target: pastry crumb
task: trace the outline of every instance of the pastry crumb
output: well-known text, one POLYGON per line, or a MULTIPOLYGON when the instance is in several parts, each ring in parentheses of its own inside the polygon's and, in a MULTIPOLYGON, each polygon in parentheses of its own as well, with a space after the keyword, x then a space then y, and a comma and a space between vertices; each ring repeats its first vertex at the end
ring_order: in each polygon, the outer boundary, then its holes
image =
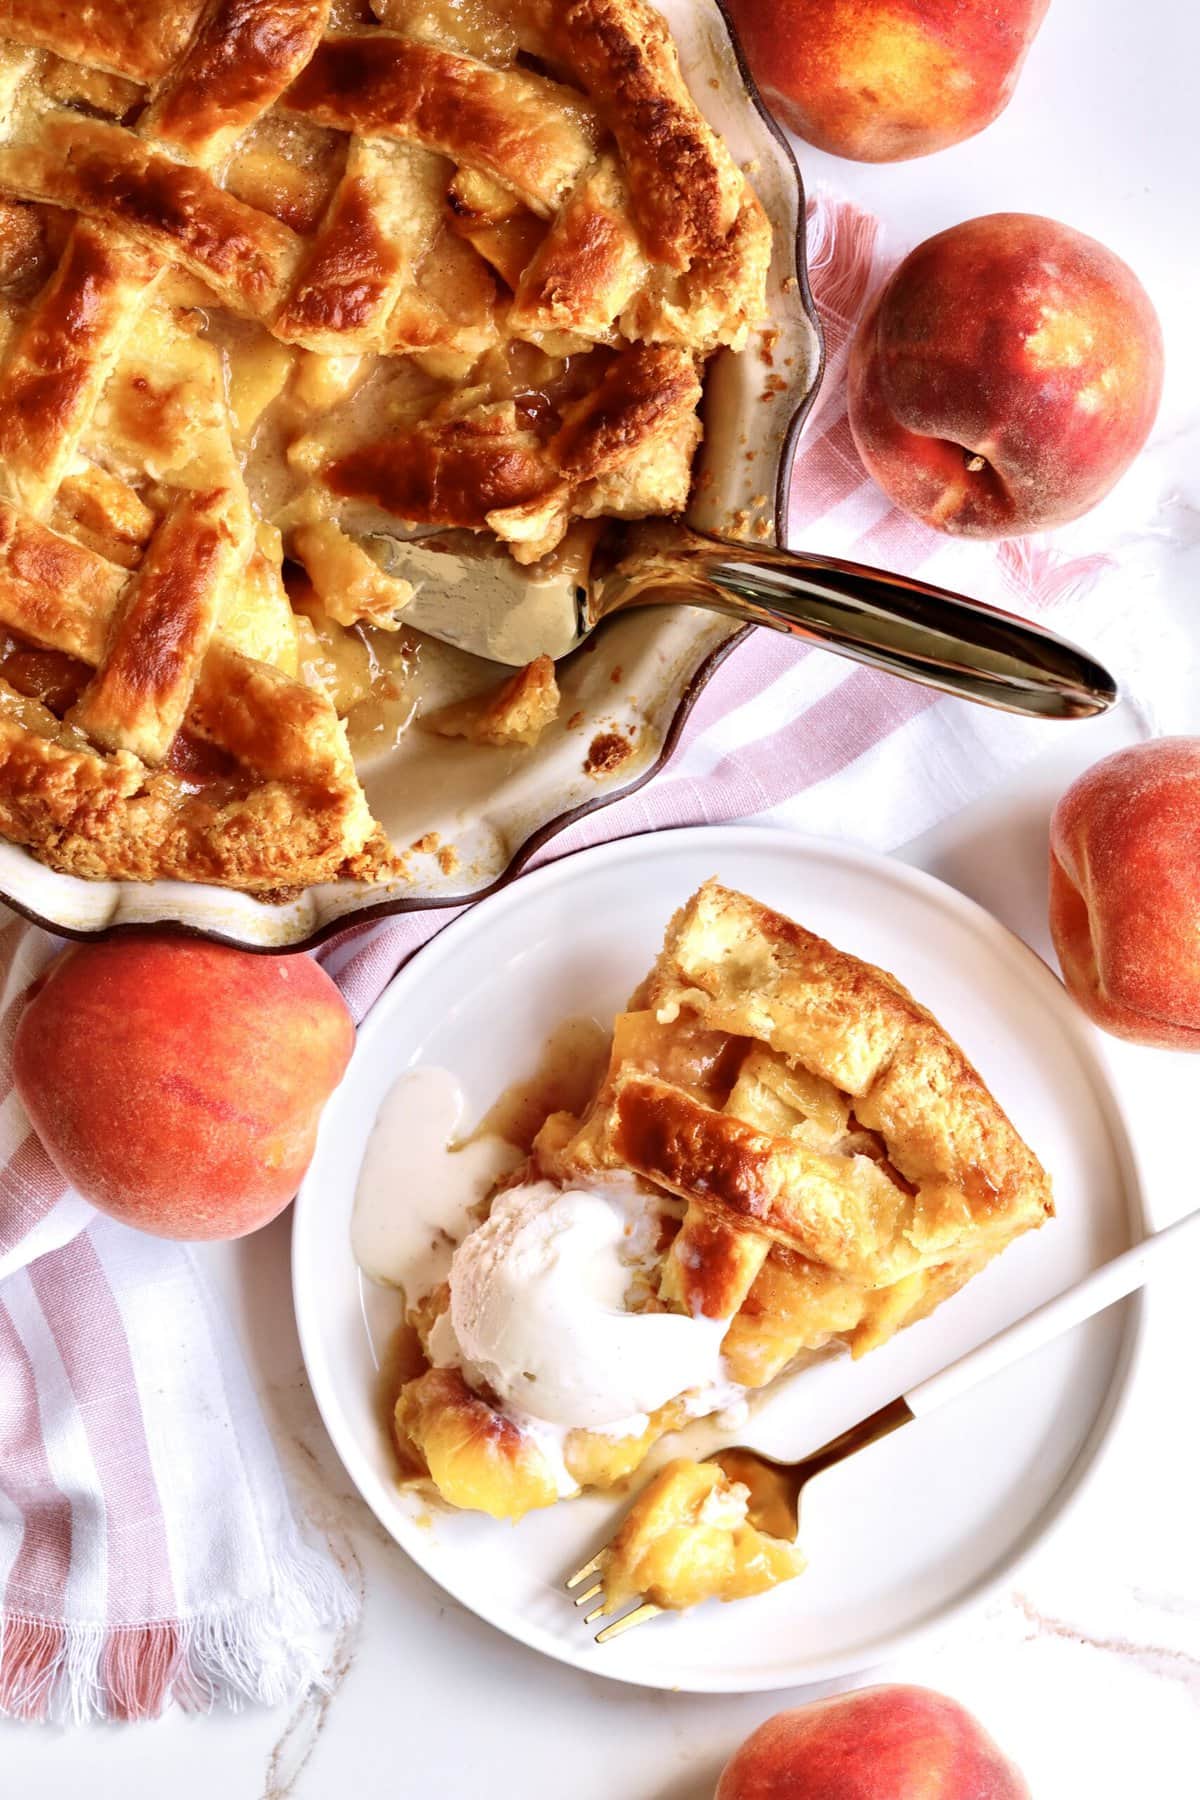
POLYGON ((552 657, 543 655, 501 683, 497 688, 447 706, 421 719, 422 726, 438 735, 465 739, 474 743, 495 747, 534 746, 558 713, 560 698, 552 657))
POLYGON ((633 739, 615 731, 599 734, 592 740, 584 766, 585 773, 594 778, 598 779, 613 773, 633 752, 633 739))

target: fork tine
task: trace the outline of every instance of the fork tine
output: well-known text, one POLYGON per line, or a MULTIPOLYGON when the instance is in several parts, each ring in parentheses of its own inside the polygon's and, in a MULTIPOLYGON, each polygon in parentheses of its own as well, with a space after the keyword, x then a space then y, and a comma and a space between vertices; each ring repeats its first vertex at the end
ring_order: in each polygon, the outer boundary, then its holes
POLYGON ((585 1604, 603 1592, 603 1581, 598 1581, 583 1593, 574 1598, 574 1605, 578 1608, 585 1604))
MULTIPOLYGON (((661 1613, 664 1609, 650 1602, 643 1602, 596 1634, 596 1644, 604 1644, 626 1631, 635 1627, 661 1613)), ((584 1621, 590 1623, 599 1616, 602 1609, 599 1610, 584 1621)))
POLYGON ((568 1591, 572 1590, 590 1575, 598 1571, 601 1560, 601 1554, 597 1553, 593 1558, 580 1568, 566 1580, 565 1586, 568 1591))

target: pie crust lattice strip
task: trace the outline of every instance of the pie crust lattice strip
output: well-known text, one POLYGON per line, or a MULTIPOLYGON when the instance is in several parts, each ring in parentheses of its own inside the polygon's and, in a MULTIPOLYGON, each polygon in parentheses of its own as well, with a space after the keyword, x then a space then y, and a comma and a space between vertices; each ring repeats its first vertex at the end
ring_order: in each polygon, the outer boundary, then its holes
MULTIPOLYGON (((660 957, 616 1023, 609 1066, 583 1114, 551 1113, 534 1141, 531 1157, 505 1184, 549 1181, 563 1192, 637 1180, 658 1225, 657 1253, 631 1281, 627 1311, 677 1313, 717 1323, 724 1375, 742 1395, 837 1348, 860 1357, 937 1308, 1018 1237, 1054 1216, 1050 1180, 965 1055, 935 1018, 892 975, 833 946, 771 908, 713 881, 706 883, 672 919, 660 957)), ((729 1404, 729 1394, 682 1393, 622 1430, 572 1429, 564 1436, 559 1470, 536 1431, 439 1350, 437 1332, 451 1299, 446 1283, 408 1309, 431 1365, 403 1384, 396 1406, 397 1441, 410 1466, 452 1504, 513 1518, 579 1488, 623 1482, 664 1434, 729 1404)))
POLYGON ((92 0, 7 0, 0 25, 0 647, 0 831, 60 870, 88 877, 203 879, 258 892, 397 870, 361 790, 335 700, 313 673, 312 635, 398 627, 412 590, 375 567, 355 536, 370 527, 460 529, 498 539, 519 562, 535 562, 600 518, 674 512, 687 502, 705 359, 762 319, 771 233, 752 190, 687 93, 666 28, 643 0, 373 0, 92 0))

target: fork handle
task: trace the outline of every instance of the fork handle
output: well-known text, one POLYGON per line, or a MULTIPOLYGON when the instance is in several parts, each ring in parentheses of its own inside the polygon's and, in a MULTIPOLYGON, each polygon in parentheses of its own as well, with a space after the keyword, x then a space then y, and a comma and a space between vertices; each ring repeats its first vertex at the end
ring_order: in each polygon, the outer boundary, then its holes
POLYGON ((914 1417, 919 1417, 973 1389, 976 1385, 1140 1288, 1153 1267, 1178 1250, 1183 1238, 1200 1234, 1200 1208, 1173 1224, 1153 1234, 907 1392, 903 1398, 914 1417))

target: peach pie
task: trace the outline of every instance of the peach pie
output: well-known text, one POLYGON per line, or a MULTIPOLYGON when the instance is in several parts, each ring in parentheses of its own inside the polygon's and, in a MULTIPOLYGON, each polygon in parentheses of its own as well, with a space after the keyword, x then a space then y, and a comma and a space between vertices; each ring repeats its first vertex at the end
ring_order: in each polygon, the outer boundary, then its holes
MULTIPOLYGON (((708 882, 671 921, 660 957, 616 1023, 608 1066, 583 1111, 546 1116, 525 1162, 507 1172, 458 1243, 446 1279, 410 1306, 426 1365, 402 1385, 394 1412, 398 1442, 411 1467, 453 1505, 513 1518, 583 1489, 623 1483, 661 1437, 698 1417, 745 1406, 750 1395, 810 1360, 842 1349, 859 1358, 946 1300, 1017 1236, 1053 1214, 1049 1179, 955 1042, 898 981, 744 895, 708 882)), ((608 1587, 652 1593, 662 1606, 759 1590, 799 1568, 798 1554, 750 1527, 742 1485, 685 1460, 662 1472, 617 1539, 608 1587)))
MULTIPOLYGON (((397 868, 360 786, 343 721, 414 593, 363 548, 371 532, 468 531, 529 564, 596 533, 595 520, 676 512, 687 502, 705 359, 763 318, 771 232, 749 185, 688 94, 664 23, 644 0, 8 0, 0 10, 0 833, 59 870, 85 877, 202 879, 257 893, 345 876, 381 878, 397 868)), ((480 741, 526 742, 528 707, 509 735, 480 741)))

